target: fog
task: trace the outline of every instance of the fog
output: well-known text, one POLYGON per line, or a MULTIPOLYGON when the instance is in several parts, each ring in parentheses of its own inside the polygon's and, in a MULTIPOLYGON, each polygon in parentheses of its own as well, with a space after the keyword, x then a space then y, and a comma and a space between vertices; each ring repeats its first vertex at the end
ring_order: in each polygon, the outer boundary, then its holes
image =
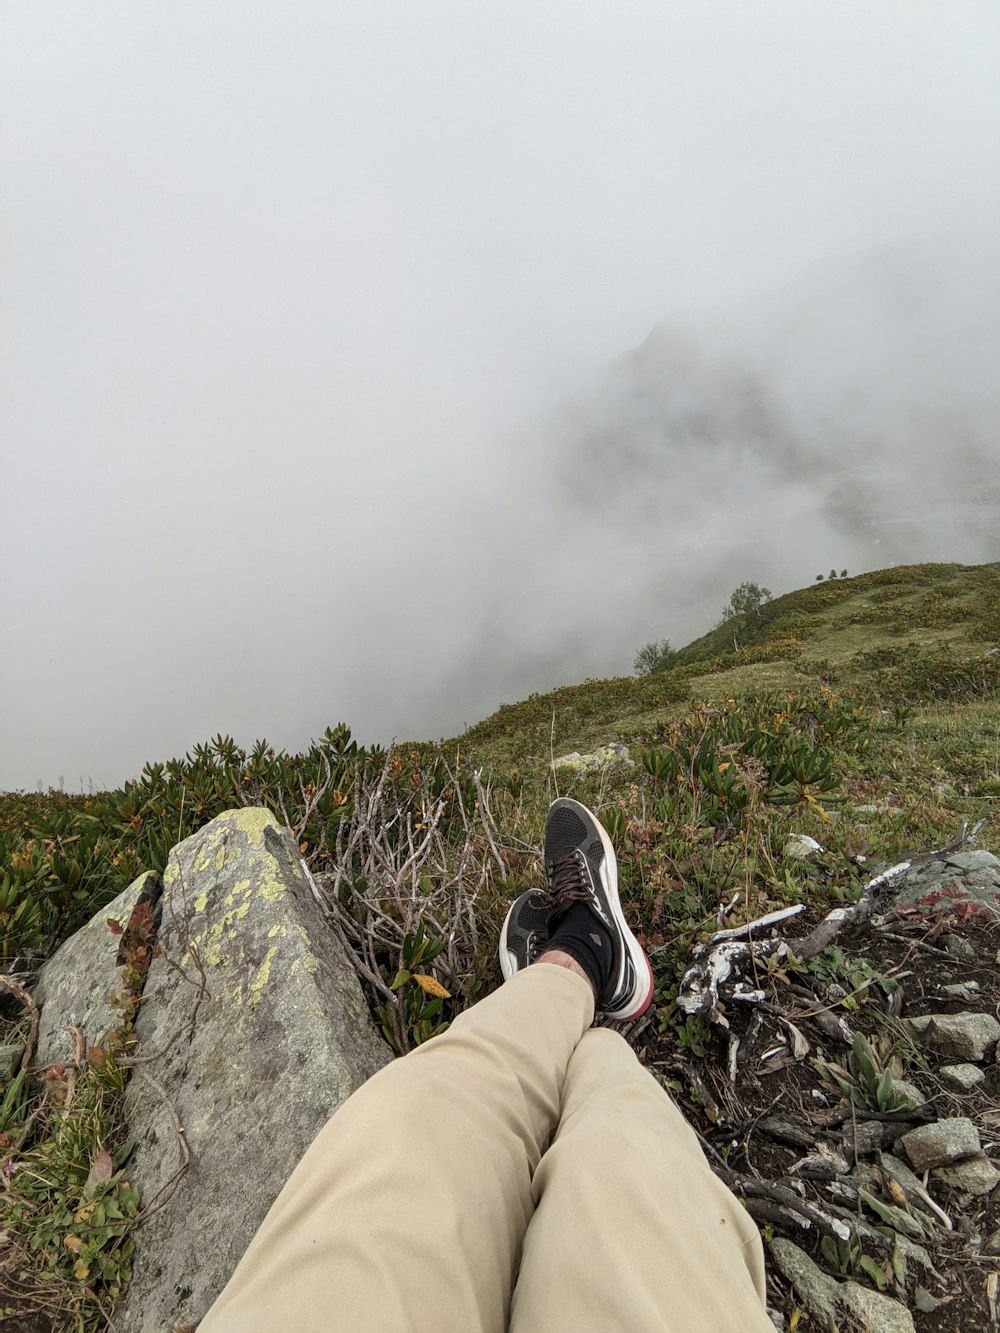
POLYGON ((364 741, 453 735, 503 702, 593 675, 627 674, 639 643, 669 635, 676 645, 709 628, 734 584, 751 577, 782 593, 835 566, 856 572, 906 560, 1000 560, 1000 245, 997 241, 1000 12, 993 3, 851 3, 507 4, 490 12, 453 0, 423 4, 97 3, 7 2, 0 13, 0 418, 3 652, 0 656, 0 788, 109 786, 220 731, 293 749, 341 719, 364 741))

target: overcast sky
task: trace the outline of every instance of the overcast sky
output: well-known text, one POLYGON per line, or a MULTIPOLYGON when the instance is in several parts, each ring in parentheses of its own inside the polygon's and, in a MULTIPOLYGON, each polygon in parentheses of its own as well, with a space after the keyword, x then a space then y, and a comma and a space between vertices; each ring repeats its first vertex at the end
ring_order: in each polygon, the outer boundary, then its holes
MULTIPOLYGON (((797 291, 767 347, 745 336, 739 357, 786 369, 781 412, 822 401, 824 426, 792 422, 795 437, 833 441, 845 394, 856 445, 860 375, 914 322, 898 309, 867 353, 827 376, 851 319, 789 377, 814 282, 826 291, 885 253, 943 255, 934 288, 956 327, 996 327, 998 271, 988 234, 1000 212, 1000 9, 993 0, 772 3, 768 0, 469 4, 467 0, 104 3, 5 0, 0 12, 0 541, 4 643, 0 659, 0 787, 111 785, 220 731, 294 748, 341 719, 365 741, 447 734, 532 689, 629 669, 637 643, 669 631, 678 643, 709 626, 729 585, 758 570, 787 590, 823 566, 780 539, 775 519, 802 490, 742 489, 740 523, 759 513, 754 549, 698 565, 667 532, 634 528, 634 505, 602 512, 601 487, 587 489, 587 441, 622 391, 608 367, 664 320, 712 367, 735 355, 723 332, 797 291), (965 260, 970 233, 985 237, 982 266, 965 270, 956 307, 948 257, 965 260)), ((938 365, 935 405, 988 463, 998 454, 986 368, 962 377, 923 333, 920 354, 938 365)), ((678 531, 705 508, 682 468, 656 463, 678 531)), ((711 508, 691 530, 703 546, 724 551, 730 529, 711 508)), ((601 428, 627 454, 632 407, 601 428)), ((915 537, 891 558, 930 558, 915 537)), ((974 559, 981 547, 956 539, 952 558, 974 559)), ((889 414, 908 398, 915 352, 889 414)), ((931 303, 920 328, 941 327, 931 303)), ((702 377, 714 402, 717 371, 702 377)))

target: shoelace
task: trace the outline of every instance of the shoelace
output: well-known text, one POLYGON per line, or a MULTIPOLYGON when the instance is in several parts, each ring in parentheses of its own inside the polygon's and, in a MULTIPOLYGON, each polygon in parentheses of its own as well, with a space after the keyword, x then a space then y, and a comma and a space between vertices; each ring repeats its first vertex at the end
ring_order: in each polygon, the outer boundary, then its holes
POLYGON ((549 875, 549 892, 544 895, 549 916, 553 913, 566 907, 574 901, 580 901, 593 906, 593 897, 585 861, 582 853, 578 849, 574 850, 553 861, 549 875))
POLYGON ((527 947, 528 964, 535 962, 549 947, 548 936, 535 933, 529 936, 527 947))

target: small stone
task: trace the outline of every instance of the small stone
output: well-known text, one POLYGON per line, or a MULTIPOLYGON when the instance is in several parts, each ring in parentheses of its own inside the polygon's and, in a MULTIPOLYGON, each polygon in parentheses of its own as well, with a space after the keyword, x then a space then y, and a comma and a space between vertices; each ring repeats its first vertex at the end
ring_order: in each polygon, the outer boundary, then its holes
POLYGON ((941 1079, 950 1090, 960 1093, 968 1093, 985 1080, 985 1075, 982 1069, 973 1064, 964 1063, 960 1064, 942 1066, 938 1072, 941 1079))
POLYGON ((24 1045, 16 1044, 0 1046, 0 1089, 12 1080, 16 1074, 24 1053, 24 1045))
POLYGON ((996 1229, 986 1240, 983 1247, 983 1253, 989 1255, 1000 1255, 1000 1229, 996 1229))
POLYGON ((936 1014, 919 1016, 903 1019, 904 1026, 913 1036, 926 1037, 927 1046, 943 1055, 959 1060, 976 1062, 984 1060, 1000 1039, 1000 1022, 990 1014, 974 1012, 965 1012, 957 1014, 936 1014))
MULTIPOLYGON (((975 948, 968 940, 957 934, 949 933, 941 937, 940 944, 951 956, 961 961, 976 962, 977 954, 975 948)), ((997 959, 1000 961, 1000 954, 997 959)))
POLYGON ((941 987, 941 995, 948 998, 967 1002, 976 1000, 982 991, 979 981, 971 980, 963 982, 945 985, 941 987))
POLYGON ((951 1117, 912 1130, 902 1136, 900 1141, 914 1169, 918 1172, 931 1168, 952 1164, 980 1153, 981 1147, 978 1133, 972 1121, 966 1117, 951 1117))
POLYGON ((892 1083, 892 1092, 898 1098, 905 1098, 907 1105, 901 1109, 908 1110, 924 1105, 928 1099, 927 1095, 913 1083, 901 1078, 893 1078, 892 1083))
POLYGON ((914 1303, 919 1311, 923 1313, 931 1313, 946 1301, 933 1297, 923 1286, 917 1286, 914 1293, 914 1303))
POLYGON ((932 1178, 952 1188, 963 1191, 971 1195, 980 1196, 990 1193, 1000 1181, 1000 1173, 983 1153, 977 1155, 951 1165, 938 1167, 932 1171, 932 1178))

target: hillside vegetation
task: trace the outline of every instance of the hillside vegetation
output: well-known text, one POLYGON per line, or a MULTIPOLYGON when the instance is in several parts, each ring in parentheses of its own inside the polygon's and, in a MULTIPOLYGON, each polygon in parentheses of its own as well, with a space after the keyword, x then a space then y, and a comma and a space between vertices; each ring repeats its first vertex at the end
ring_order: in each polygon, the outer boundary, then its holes
MULTIPOLYGON (((477 899, 484 926, 467 960, 472 992, 492 976, 491 952, 499 908, 513 890, 539 874, 534 853, 549 798, 567 788, 604 811, 623 852, 623 881, 653 936, 682 923, 685 935, 714 912, 722 895, 738 887, 748 910, 791 891, 781 851, 786 832, 823 830, 833 859, 862 843, 884 856, 943 837, 962 818, 990 818, 1000 786, 1000 566, 908 565, 816 584, 768 602, 747 624, 731 621, 681 649, 671 670, 650 676, 588 681, 506 706, 450 742, 401 744, 392 751, 359 748, 344 725, 328 731, 305 753, 287 756, 261 741, 249 752, 222 736, 173 761, 148 763, 139 777, 114 791, 87 795, 11 793, 0 799, 0 960, 39 959, 147 868, 162 869, 172 844, 233 804, 265 804, 293 828, 314 871, 330 870, 338 863, 338 832, 351 824, 356 789, 380 781, 398 820, 426 821, 431 811, 446 845, 468 835, 470 809, 485 809, 506 851, 494 859, 477 899), (573 780, 551 761, 568 750, 585 751, 615 739, 630 745, 638 766, 573 780), (665 884, 673 888, 650 916, 665 884), (875 806, 857 820, 852 809, 875 806)), ((853 882, 850 861, 844 861, 842 890, 853 882)), ((385 971, 393 976, 399 959, 385 958, 385 971)))
MULTIPOLYGON (((994 812, 1000 796, 1000 566, 917 565, 824 582, 767 602, 758 614, 714 630, 679 651, 668 672, 632 678, 589 681, 505 706, 452 741, 364 749, 343 725, 329 730, 303 754, 287 755, 261 741, 248 751, 221 735, 174 761, 147 763, 140 776, 112 792, 75 796, 59 792, 0 795, 0 973, 16 973, 26 986, 57 945, 146 869, 162 870, 172 845, 233 805, 265 805, 292 829, 320 887, 326 910, 355 951, 373 1015, 393 1048, 401 1052, 429 1038, 499 980, 496 941, 510 897, 541 882, 538 848, 548 802, 557 794, 573 794, 599 811, 618 850, 622 898, 652 958, 657 987, 642 1039, 646 1065, 688 1104, 701 1096, 682 1082, 691 1057, 706 1058, 712 1040, 704 1018, 685 1018, 674 1002, 694 944, 725 922, 734 925, 790 903, 805 903, 804 923, 857 898, 874 865, 951 842, 961 821, 987 821, 979 845, 1000 851, 994 812), (552 762, 569 750, 587 751, 614 741, 627 743, 632 759, 595 771, 552 762), (822 848, 806 861, 794 854, 792 834, 810 835, 822 848)), ((76 1257, 79 1201, 94 1154, 121 1138, 120 1109, 127 1068, 109 1051, 100 1064, 82 1069, 72 1118, 25 1073, 11 1082, 0 1110, 0 1145, 17 1143, 32 1172, 18 1170, 4 1222, 19 1259, 21 1309, 60 1309, 53 1327, 97 1329, 129 1280, 130 1229, 141 1203, 130 1196, 122 1221, 92 1240, 93 1263, 76 1257)), ((829 948, 806 966, 841 987, 843 1007, 857 1009, 870 990, 872 967, 829 948)), ((29 1024, 17 1002, 0 997, 0 1039, 24 1040, 29 1024)), ((13 1290, 0 1263, 0 1307, 13 1290)))

